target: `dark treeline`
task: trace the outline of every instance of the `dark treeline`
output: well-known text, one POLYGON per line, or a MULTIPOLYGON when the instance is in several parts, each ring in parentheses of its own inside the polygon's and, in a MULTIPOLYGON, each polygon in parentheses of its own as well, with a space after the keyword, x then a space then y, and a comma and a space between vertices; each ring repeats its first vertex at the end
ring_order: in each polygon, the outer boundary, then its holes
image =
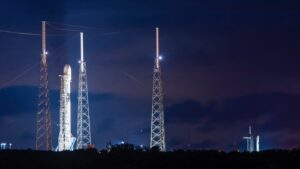
POLYGON ((6 150, 0 151, 0 168, 3 169, 70 169, 141 169, 193 169, 199 168, 204 169, 300 169, 300 150, 270 150, 257 153, 244 153, 232 152, 228 153, 216 151, 185 151, 181 150, 170 152, 159 152, 155 150, 135 149, 130 146, 120 146, 112 148, 109 152, 105 150, 98 151, 95 149, 60 152, 48 152, 28 150, 6 150))

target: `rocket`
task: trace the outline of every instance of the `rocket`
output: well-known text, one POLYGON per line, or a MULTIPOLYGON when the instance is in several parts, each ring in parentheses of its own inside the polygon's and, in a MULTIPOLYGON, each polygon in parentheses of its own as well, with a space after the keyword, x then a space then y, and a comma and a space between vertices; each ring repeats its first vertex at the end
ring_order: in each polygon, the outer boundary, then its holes
POLYGON ((58 145, 57 150, 60 151, 69 150, 73 150, 73 148, 75 141, 75 137, 72 136, 71 129, 71 78, 71 69, 70 65, 66 64, 64 67, 64 70, 63 75, 60 75, 61 80, 60 99, 60 117, 59 128, 60 128, 59 132, 58 145))

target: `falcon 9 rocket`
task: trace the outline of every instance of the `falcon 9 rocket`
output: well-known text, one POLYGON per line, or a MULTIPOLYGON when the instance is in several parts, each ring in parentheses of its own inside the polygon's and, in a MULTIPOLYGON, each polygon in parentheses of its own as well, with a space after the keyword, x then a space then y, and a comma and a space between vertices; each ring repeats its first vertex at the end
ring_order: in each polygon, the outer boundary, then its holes
POLYGON ((73 148, 75 141, 75 137, 72 136, 71 129, 71 95, 70 97, 71 89, 71 68, 68 64, 64 66, 64 71, 63 75, 60 75, 61 80, 60 99, 60 117, 59 128, 60 126, 58 141, 58 145, 57 150, 60 151, 69 150, 73 150, 73 148))

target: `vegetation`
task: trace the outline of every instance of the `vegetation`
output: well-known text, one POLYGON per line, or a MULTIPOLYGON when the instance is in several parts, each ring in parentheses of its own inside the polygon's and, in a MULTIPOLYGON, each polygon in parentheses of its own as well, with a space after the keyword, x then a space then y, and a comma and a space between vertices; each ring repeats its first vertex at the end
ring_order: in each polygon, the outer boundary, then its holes
POLYGON ((69 152, 51 152, 27 150, 6 150, 0 151, 0 168, 7 169, 69 169, 121 169, 194 169, 198 168, 205 169, 296 169, 300 168, 300 150, 270 150, 257 153, 235 152, 227 153, 213 150, 209 151, 185 151, 181 150, 170 152, 160 152, 155 149, 151 150, 128 144, 122 145, 115 145, 111 147, 109 151, 105 150, 97 151, 96 149, 80 150, 69 152))

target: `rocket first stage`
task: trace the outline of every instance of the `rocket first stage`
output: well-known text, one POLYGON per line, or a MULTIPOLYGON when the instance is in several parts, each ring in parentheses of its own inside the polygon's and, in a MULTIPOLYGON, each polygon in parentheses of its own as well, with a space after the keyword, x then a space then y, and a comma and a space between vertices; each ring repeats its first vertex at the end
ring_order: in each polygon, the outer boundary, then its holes
POLYGON ((60 99, 60 117, 59 128, 60 126, 58 141, 58 145, 57 150, 60 151, 69 150, 73 150, 73 148, 75 141, 75 137, 72 136, 71 131, 71 103, 70 99, 71 87, 71 69, 70 65, 66 64, 64 67, 64 71, 63 75, 60 75, 61 80, 60 99))

